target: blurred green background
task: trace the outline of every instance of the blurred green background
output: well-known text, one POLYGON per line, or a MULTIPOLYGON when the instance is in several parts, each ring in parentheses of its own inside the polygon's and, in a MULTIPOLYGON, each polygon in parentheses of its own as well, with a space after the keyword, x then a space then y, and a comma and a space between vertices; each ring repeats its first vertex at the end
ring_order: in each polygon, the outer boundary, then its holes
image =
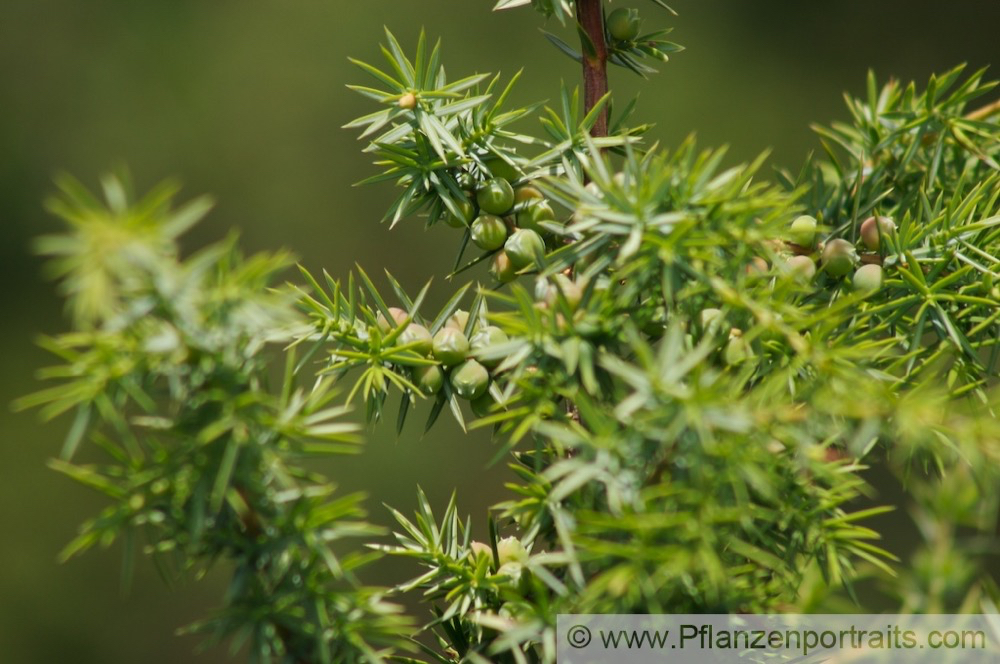
MULTIPOLYGON (((384 24, 411 47, 419 26, 442 38, 451 76, 481 71, 525 72, 518 100, 554 98, 561 78, 575 83, 578 66, 557 53, 540 35, 541 17, 527 10, 491 14, 489 0, 301 0, 280 2, 220 0, 2 0, 0 7, 0 262, 6 285, 0 292, 0 432, 0 661, 27 664, 63 662, 108 664, 227 661, 221 649, 193 655, 197 639, 174 637, 174 630, 216 604, 225 580, 224 569, 200 584, 188 580, 166 588, 145 564, 128 596, 120 592, 117 552, 92 554, 59 566, 55 554, 102 500, 45 468, 45 460, 57 452, 65 421, 42 427, 34 413, 13 414, 6 404, 38 386, 32 374, 48 360, 32 343, 37 334, 64 330, 62 310, 30 249, 30 238, 57 226, 41 209, 55 173, 65 169, 94 186, 98 175, 119 163, 129 164, 140 191, 167 175, 180 177, 189 196, 211 192, 219 202, 212 216, 187 239, 189 249, 239 228, 249 249, 289 247, 309 266, 343 276, 355 261, 377 274, 384 266, 414 288, 434 276, 436 305, 451 287, 443 280, 458 239, 441 226, 425 233, 418 219, 390 231, 377 223, 391 194, 390 187, 353 188, 350 184, 374 172, 352 134, 338 127, 372 108, 343 85, 365 80, 346 58, 376 59, 384 24)), ((704 145, 730 143, 732 159, 748 159, 770 146, 773 165, 796 167, 816 144, 807 125, 845 117, 840 92, 862 93, 866 70, 917 82, 963 61, 978 67, 999 59, 1000 4, 994 0, 935 2, 904 0, 813 2, 673 0, 677 19, 636 0, 649 26, 672 23, 685 50, 646 84, 620 69, 613 71, 612 87, 620 100, 642 89, 637 120, 657 123, 652 137, 670 146, 695 131, 704 145)), ((325 469, 345 490, 366 489, 374 518, 387 522, 381 502, 408 509, 419 482, 440 509, 453 487, 482 538, 485 508, 502 497, 503 468, 485 469, 494 450, 483 433, 463 437, 449 421, 422 439, 417 421, 397 440, 389 425, 376 429, 363 456, 328 463, 325 469)), ((405 569, 382 567, 380 583, 393 583, 405 569)))

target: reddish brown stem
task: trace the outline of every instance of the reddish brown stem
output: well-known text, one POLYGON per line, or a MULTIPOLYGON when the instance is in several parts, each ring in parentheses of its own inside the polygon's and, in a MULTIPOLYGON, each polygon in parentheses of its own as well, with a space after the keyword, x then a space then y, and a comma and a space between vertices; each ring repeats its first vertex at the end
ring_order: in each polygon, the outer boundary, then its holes
MULTIPOLYGON (((581 36, 581 48, 583 69, 585 113, 589 113, 608 91, 607 62, 608 54, 605 38, 603 4, 601 0, 577 0, 577 16, 580 27, 589 39, 590 45, 581 36), (589 47, 593 45, 593 53, 589 47)), ((600 113, 590 132, 593 137, 604 137, 608 135, 608 115, 606 106, 600 113)), ((567 401, 567 415, 575 422, 580 423, 580 412, 573 402, 567 401)), ((573 277, 574 269, 571 265, 566 272, 567 276, 573 277)))
MULTIPOLYGON (((582 52, 585 104, 585 108, 588 113, 608 91, 607 62, 608 54, 605 38, 602 0, 577 0, 577 15, 579 23, 593 45, 594 53, 590 53, 587 45, 583 45, 582 52)), ((592 137, 607 137, 608 129, 607 111, 605 107, 591 130, 592 137)))

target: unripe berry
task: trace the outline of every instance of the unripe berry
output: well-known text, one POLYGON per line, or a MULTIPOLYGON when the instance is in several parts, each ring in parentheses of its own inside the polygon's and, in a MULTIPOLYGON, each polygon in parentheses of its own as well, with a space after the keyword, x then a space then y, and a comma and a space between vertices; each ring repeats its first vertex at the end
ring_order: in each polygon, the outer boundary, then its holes
POLYGON ((555 221, 555 215, 550 204, 544 200, 530 203, 526 208, 517 213, 516 218, 516 225, 520 228, 529 229, 539 233, 545 232, 539 222, 548 221, 555 221))
POLYGON ((550 296, 550 292, 555 288, 546 277, 540 276, 535 279, 534 288, 534 297, 537 302, 546 302, 550 296))
POLYGON ((873 217, 868 218, 863 221, 860 227, 860 233, 863 243, 869 250, 874 251, 879 250, 882 238, 888 235, 896 229, 896 225, 892 219, 888 217, 873 217))
POLYGON ((882 287, 883 271, 881 266, 877 264, 867 264, 860 267, 855 273, 852 281, 854 289, 860 292, 869 294, 877 292, 882 287))
POLYGON ((524 614, 524 610, 515 602, 504 602, 497 611, 498 616, 506 620, 517 622, 520 616, 524 614))
POLYGON ((853 269, 857 256, 856 250, 852 244, 846 240, 837 238, 828 241, 824 247, 822 255, 822 261, 824 269, 833 276, 843 276, 849 273, 853 269))
POLYGON ((444 220, 447 225, 457 228, 466 228, 475 216, 475 207, 469 200, 458 200, 457 205, 461 214, 457 216, 451 210, 447 210, 445 214, 444 220))
POLYGON ((538 233, 529 229, 519 229, 509 237, 504 245, 505 251, 515 268, 521 269, 539 261, 544 254, 544 242, 538 233))
POLYGON ((497 571, 497 574, 505 576, 509 578, 511 583, 520 587, 521 582, 524 572, 524 568, 522 564, 517 562, 509 562, 500 566, 497 571))
POLYGON ((487 391, 486 393, 470 402, 470 406, 473 413, 476 417, 485 417, 491 414, 491 409, 495 402, 492 395, 487 391))
POLYGON ((815 244, 815 239, 817 228, 817 221, 814 217, 807 215, 803 215, 798 217, 792 222, 789 235, 791 242, 799 246, 806 248, 812 248, 815 244))
POLYGON ((392 326, 380 311, 377 315, 377 324, 379 328, 384 334, 388 334, 394 327, 398 327, 407 318, 408 314, 402 309, 395 307, 389 307, 388 310, 394 322, 392 326))
POLYGON ((444 374, 440 367, 435 364, 430 366, 416 367, 412 370, 413 382, 422 393, 429 396, 438 393, 442 387, 444 380, 444 374))
POLYGON ((711 325, 717 320, 719 320, 722 314, 721 310, 714 308, 706 308, 701 311, 699 315, 699 320, 703 329, 707 329, 711 325))
POLYGON ((771 253, 781 255, 785 249, 785 243, 779 239, 773 238, 771 239, 763 240, 762 245, 768 249, 771 253))
POLYGON ((469 312, 457 308, 444 325, 447 327, 451 327, 463 332, 463 334, 467 325, 469 317, 469 312))
POLYGON ((506 538, 500 539, 497 543, 497 552, 500 565, 502 566, 508 563, 524 563, 528 558, 528 554, 522 543, 515 537, 511 536, 506 538))
MULTIPOLYGON (((508 342, 509 338, 501 328, 494 326, 488 326, 481 329, 474 334, 470 342, 471 352, 476 354, 492 346, 500 345, 508 342)), ((503 358, 496 358, 488 360, 476 357, 480 363, 489 368, 493 368, 500 364, 503 358)))
POLYGON ((582 298, 583 292, 583 288, 573 280, 563 274, 558 274, 553 278, 556 284, 548 289, 545 300, 549 306, 555 306, 559 299, 560 290, 571 310, 575 310, 582 298))
POLYGON ((397 103, 400 108, 405 109, 411 109, 415 108, 417 102, 416 97, 412 92, 407 92, 401 96, 397 103))
POLYGON ((609 32, 614 39, 621 41, 630 41, 635 39, 639 34, 640 26, 640 22, 638 10, 633 8, 618 8, 609 14, 607 20, 607 24, 609 32))
POLYGON ((492 550, 489 545, 478 541, 472 541, 470 544, 468 553, 469 557, 475 560, 485 557, 492 559, 492 550))
POLYGON ((488 213, 496 215, 502 215, 509 211, 514 203, 514 194, 513 189, 507 179, 500 177, 495 177, 484 184, 477 194, 477 201, 481 209, 488 213))
POLYGON ((505 251, 498 251, 493 258, 489 270, 494 279, 501 283, 508 283, 517 278, 517 270, 510 260, 505 251))
POLYGON ((492 178, 502 178, 508 181, 515 181, 519 179, 521 175, 516 168, 505 161, 497 157, 485 160, 485 164, 492 178))
POLYGON ((469 171, 460 171, 456 177, 456 182, 460 188, 466 191, 473 190, 475 186, 476 179, 469 171))
POLYGON ((411 322, 403 331, 398 338, 398 344, 405 345, 414 343, 416 344, 411 350, 422 355, 429 355, 432 351, 433 343, 431 335, 427 328, 421 325, 411 322))
POLYGON ((502 219, 492 214, 482 214, 473 223, 471 227, 471 238, 474 243, 483 250, 490 251, 498 249, 503 246, 507 236, 507 228, 502 219))
POLYGON ((532 185, 523 185, 515 189, 515 204, 522 203, 527 201, 540 200, 544 199, 544 196, 538 188, 532 185))
POLYGON ((746 265, 745 270, 747 277, 751 279, 756 279, 767 275, 769 267, 767 261, 761 257, 757 256, 752 258, 750 262, 746 265))
POLYGON ((451 385, 457 395, 468 400, 473 400, 483 395, 487 390, 490 378, 487 369, 475 360, 467 360, 453 369, 451 373, 451 385))
POLYGON ((461 362, 467 357, 470 351, 470 343, 462 331, 445 326, 433 337, 433 356, 445 366, 452 366, 461 362))
POLYGON ((751 356, 752 352, 748 342, 742 337, 742 331, 735 328, 731 332, 730 337, 724 351, 724 359, 727 365, 734 366, 739 364, 747 360, 751 356))
POLYGON ((511 585, 515 587, 518 594, 523 597, 531 595, 533 588, 533 576, 531 570, 524 564, 512 562, 500 566, 497 571, 497 574, 507 577, 511 585))
POLYGON ((788 269, 792 276, 803 281, 810 281, 816 275, 816 266, 811 257, 799 255, 788 258, 787 265, 788 269))

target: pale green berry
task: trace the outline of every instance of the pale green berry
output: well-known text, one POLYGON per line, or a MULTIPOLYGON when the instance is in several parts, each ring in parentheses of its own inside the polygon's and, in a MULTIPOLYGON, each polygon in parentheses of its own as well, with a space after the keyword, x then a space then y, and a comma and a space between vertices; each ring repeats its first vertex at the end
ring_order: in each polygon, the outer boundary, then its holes
POLYGON ((516 225, 520 228, 524 228, 532 230, 539 233, 545 232, 545 229, 541 226, 541 222, 551 221, 555 221, 555 216, 551 206, 547 201, 542 200, 530 203, 526 208, 517 213, 516 218, 516 225))
POLYGON ((421 355, 428 355, 432 352, 433 344, 432 336, 425 326, 411 322, 403 331, 398 338, 398 343, 401 345, 416 344, 410 349, 421 355))
POLYGON ((509 237, 504 245, 504 249, 511 262, 518 270, 538 262, 544 255, 544 242, 538 233, 529 229, 519 229, 509 237))
POLYGON ((493 396, 487 391, 486 393, 470 402, 470 406, 473 413, 476 417, 485 417, 491 414, 491 410, 495 402, 493 396))
POLYGON ((484 162, 493 178, 503 178, 509 182, 518 180, 521 176, 516 168, 504 160, 498 157, 491 157, 484 162))
POLYGON ((498 558, 501 566, 508 563, 524 563, 528 558, 528 553, 520 540, 512 536, 501 539, 497 543, 497 548, 498 558))
POLYGON ((486 368, 475 360, 469 359, 451 370, 451 385, 457 395, 468 400, 476 399, 485 393, 489 385, 490 376, 486 368))
POLYGON ((466 194, 470 199, 474 197, 469 191, 475 189, 476 178, 469 172, 462 170, 456 176, 456 182, 460 188, 466 191, 466 194))
POLYGON ((507 228, 502 218, 492 214, 482 214, 471 225, 470 237, 474 244, 486 251, 492 251, 501 248, 507 239, 507 228))
POLYGON ((828 241, 824 247, 822 255, 822 261, 824 269, 833 276, 843 276, 847 274, 852 270, 857 259, 857 253, 853 245, 846 240, 837 238, 828 241))
POLYGON ((866 264, 857 269, 853 277, 852 281, 854 289, 862 293, 871 294, 876 292, 881 289, 883 278, 883 270, 881 266, 877 264, 866 264))
POLYGON ((813 260, 807 256, 798 255, 788 259, 787 264, 788 269, 792 276, 803 281, 810 281, 816 274, 816 266, 813 260))
POLYGON ((769 269, 767 261, 761 257, 755 255, 746 266, 745 270, 747 277, 753 280, 766 276, 769 269))
POLYGON ((875 251, 880 248, 882 240, 890 234, 897 228, 892 218, 882 216, 876 217, 872 216, 863 221, 860 227, 860 235, 865 246, 871 251, 875 251))
POLYGON ((704 308, 699 315, 699 321, 703 329, 706 329, 713 324, 716 320, 720 320, 722 314, 721 310, 714 308, 704 308))
POLYGON ((532 185, 523 185, 515 189, 515 204, 531 201, 544 199, 544 196, 538 188, 532 185))
POLYGON ((468 200, 460 200, 456 202, 460 212, 459 216, 447 209, 443 220, 447 225, 457 228, 467 228, 475 216, 475 206, 468 200))
POLYGON ((815 244, 815 238, 817 230, 817 221, 814 217, 807 215, 803 215, 798 217, 792 222, 790 230, 790 241, 797 245, 806 248, 812 248, 815 244))
POLYGON ((724 350, 724 359, 726 363, 731 366, 737 365, 745 361, 751 356, 752 352, 749 343, 743 338, 741 330, 734 328, 731 332, 730 337, 724 350))
POLYGON ((553 277, 554 284, 547 291, 545 301, 550 306, 555 306, 560 299, 560 291, 563 298, 569 306, 571 310, 575 310, 581 301, 583 294, 583 288, 575 281, 563 274, 558 274, 553 277))
POLYGON ((470 341, 471 351, 477 355, 477 359, 480 363, 489 368, 493 368, 500 364, 503 358, 499 357, 491 359, 484 359, 479 356, 483 351, 491 347, 507 343, 509 339, 506 333, 498 327, 494 326, 486 326, 475 333, 470 341))
POLYGON ((448 327, 452 327, 461 331, 464 333, 469 319, 469 312, 457 308, 448 319, 444 326, 448 327))
POLYGON ((497 612, 497 614, 500 618, 511 621, 516 621, 518 617, 522 612, 514 602, 506 602, 501 605, 497 612))
POLYGON ((477 202, 480 208, 489 214, 500 215, 506 214, 514 204, 514 192, 508 180, 502 177, 495 177, 484 184, 477 193, 477 202))
POLYGON ((470 344, 463 332, 457 329, 445 326, 434 336, 432 350, 434 358, 446 366, 452 366, 461 362, 467 357, 470 351, 470 344))
POLYGON ((550 292, 555 288, 546 277, 540 276, 535 279, 534 290, 534 297, 537 302, 546 302, 550 296, 550 292))
POLYGON ((489 544, 478 541, 471 541, 469 547, 468 556, 474 560, 477 560, 481 558, 492 558, 492 550, 489 544))
POLYGON ((607 23, 608 31, 614 39, 621 41, 630 41, 635 39, 639 35, 640 27, 640 20, 638 10, 633 8, 618 8, 611 12, 607 18, 607 23))
POLYGON ((377 325, 383 334, 387 334, 395 327, 397 327, 403 323, 408 316, 407 312, 397 307, 389 307, 388 310, 393 320, 393 324, 390 324, 381 311, 377 315, 377 325))
POLYGON ((490 266, 489 271, 495 280, 502 284, 511 282, 517 278, 517 270, 510 260, 505 251, 501 250, 493 256, 490 266))
POLYGON ((417 101, 416 96, 411 92, 407 92, 400 97, 397 103, 400 108, 409 110, 415 108, 417 101))
POLYGON ((510 562, 501 565, 497 570, 497 574, 508 577, 512 585, 519 585, 524 571, 524 568, 522 564, 517 562, 510 562))
POLYGON ((413 379, 414 383, 423 394, 428 395, 436 394, 442 388, 444 380, 444 374, 440 367, 436 365, 429 365, 431 366, 414 367, 412 371, 413 379))

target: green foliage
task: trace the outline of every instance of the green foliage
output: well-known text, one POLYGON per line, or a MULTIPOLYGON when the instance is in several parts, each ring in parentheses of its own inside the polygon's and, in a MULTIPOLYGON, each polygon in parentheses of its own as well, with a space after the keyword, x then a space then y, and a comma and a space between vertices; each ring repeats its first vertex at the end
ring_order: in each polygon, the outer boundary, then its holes
POLYGON ((983 402, 987 398, 983 388, 997 369, 998 294, 993 285, 996 272, 1000 218, 1000 168, 995 160, 1000 151, 996 124, 964 117, 969 102, 993 88, 995 83, 982 83, 982 70, 960 82, 962 67, 932 78, 927 90, 918 93, 912 83, 903 90, 893 82, 878 92, 874 77, 870 75, 868 101, 848 98, 848 107, 856 124, 817 129, 830 156, 826 162, 810 162, 797 184, 812 183, 802 200, 828 224, 833 236, 857 242, 863 219, 874 213, 896 221, 896 230, 881 239, 879 250, 867 252, 866 258, 881 263, 887 271, 887 287, 868 303, 866 315, 851 326, 851 334, 891 341, 881 353, 880 367, 913 385, 922 381, 927 372, 950 371, 953 394, 972 392, 983 402))
POLYGON ((127 574, 140 543, 165 575, 205 568, 224 558, 235 568, 224 608, 194 629, 233 638, 234 649, 248 643, 255 661, 374 662, 407 624, 375 589, 359 587, 355 574, 371 557, 358 553, 336 554, 332 548, 344 539, 373 537, 379 531, 364 521, 360 495, 332 498, 333 486, 306 470, 302 461, 313 456, 356 452, 358 426, 346 419, 330 379, 311 380, 308 389, 298 386, 304 365, 289 352, 279 389, 269 388, 274 358, 268 346, 288 343, 303 323, 291 291, 267 286, 291 261, 287 254, 241 256, 232 237, 180 262, 173 239, 208 209, 203 200, 172 210, 172 188, 162 188, 132 207, 123 180, 109 176, 104 182, 105 205, 71 179, 61 180, 63 195, 50 205, 72 225, 70 234, 42 238, 40 250, 60 257, 55 264, 68 289, 79 330, 43 342, 63 362, 43 372, 60 384, 21 400, 19 406, 42 406, 46 418, 72 409, 76 415, 61 456, 51 467, 106 495, 112 504, 87 523, 62 554, 66 557, 124 538, 127 574), (77 449, 86 438, 103 450, 106 460, 100 464, 75 461, 77 449))
MULTIPOLYGON (((412 59, 387 30, 386 70, 356 62, 380 87, 350 86, 382 107, 354 121, 379 171, 363 182, 391 182, 401 190, 384 215, 393 224, 417 215, 461 233, 452 279, 489 260, 496 284, 464 283, 434 315, 425 312, 426 286, 413 297, 387 272, 388 298, 361 267, 343 280, 300 269, 304 284, 272 289, 268 284, 290 261, 286 255, 241 257, 231 239, 181 261, 174 239, 208 210, 202 200, 174 210, 168 187, 131 206, 120 179, 105 180, 105 205, 68 179, 52 208, 71 224, 72 233, 40 241, 68 295, 77 330, 45 342, 65 363, 45 373, 60 383, 20 402, 52 415, 77 412, 58 470, 108 495, 113 505, 85 527, 68 553, 144 531, 154 558, 189 570, 226 556, 237 568, 224 611, 199 627, 244 644, 259 661, 382 661, 394 646, 417 648, 429 662, 553 662, 555 616, 560 613, 819 611, 841 608, 859 580, 877 576, 904 611, 987 610, 998 597, 996 581, 984 567, 1000 505, 1000 428, 995 415, 1000 293, 994 282, 1000 250, 1000 130, 991 111, 969 113, 968 104, 994 86, 957 69, 932 79, 926 91, 870 80, 867 100, 847 99, 852 122, 817 129, 827 156, 768 182, 763 155, 751 164, 726 166, 724 149, 699 150, 691 138, 672 149, 642 143, 647 126, 627 126, 635 103, 611 119, 609 136, 592 136, 610 94, 582 109, 578 92, 562 87, 557 107, 508 108, 512 84, 478 74, 449 83, 435 48, 421 35, 412 59), (343 538, 376 537, 355 496, 333 500, 331 487, 301 466, 307 456, 355 451, 357 427, 345 419, 348 405, 361 401, 369 424, 382 420, 390 392, 400 392, 399 433, 418 398, 432 400, 426 432, 446 407, 462 427, 491 427, 511 468, 510 498, 494 508, 481 543, 453 497, 439 521, 422 492, 412 520, 396 511, 396 543, 372 542, 371 550, 410 559, 422 568, 392 593, 420 593, 430 617, 422 635, 352 573, 372 554, 336 554, 343 538), (871 519, 896 506, 872 506, 864 470, 877 465, 891 469, 914 497, 914 520, 927 542, 908 562, 881 549, 871 519), (97 443, 111 460, 99 466, 72 460, 85 438, 97 443), (275 344, 285 349, 283 382, 271 391, 275 344), (509 125, 537 114, 542 135, 514 132, 509 125), (891 218, 872 239, 867 217, 891 218), (483 253, 463 263, 470 239, 483 253)), ((579 58, 604 37, 610 61, 647 74, 639 59, 677 50, 658 32, 637 36, 582 35, 579 58)), ((574 15, 575 2, 498 2, 497 9, 528 5, 563 20, 574 15)))

